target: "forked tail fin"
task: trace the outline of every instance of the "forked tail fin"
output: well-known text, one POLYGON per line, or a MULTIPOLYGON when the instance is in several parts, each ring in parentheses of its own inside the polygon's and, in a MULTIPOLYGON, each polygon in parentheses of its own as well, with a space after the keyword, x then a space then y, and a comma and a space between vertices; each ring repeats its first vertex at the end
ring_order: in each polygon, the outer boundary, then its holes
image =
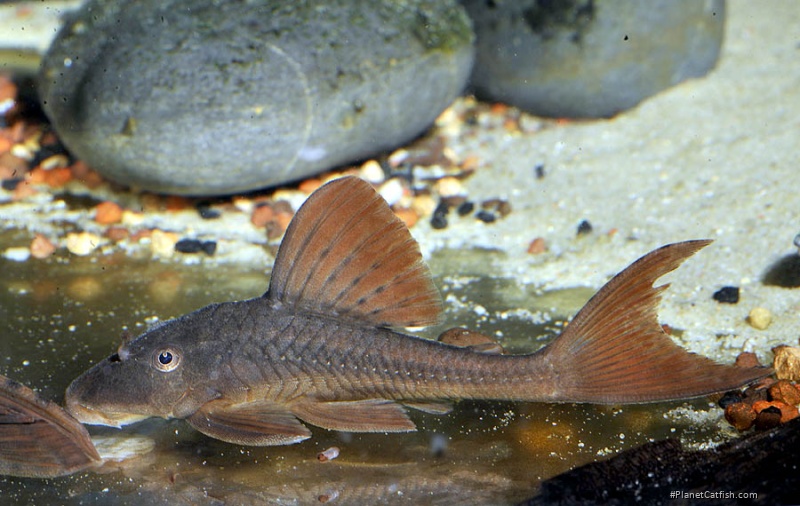
POLYGON ((544 352, 557 377, 557 399, 563 401, 601 403, 636 403, 689 398, 730 390, 771 374, 770 368, 743 368, 718 364, 709 359, 687 351, 675 344, 658 323, 657 308, 661 293, 668 285, 652 286, 657 279, 676 268, 687 258, 712 241, 696 240, 666 245, 642 257, 609 281, 581 310, 563 332, 544 352))

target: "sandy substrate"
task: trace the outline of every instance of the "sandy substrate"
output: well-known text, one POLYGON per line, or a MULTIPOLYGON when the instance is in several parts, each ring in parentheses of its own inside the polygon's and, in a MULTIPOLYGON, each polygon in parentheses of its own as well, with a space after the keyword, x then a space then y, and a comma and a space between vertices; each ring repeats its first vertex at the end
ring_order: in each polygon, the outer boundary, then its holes
POLYGON ((660 314, 665 323, 688 330, 684 337, 692 350, 728 360, 745 346, 771 362, 770 347, 780 343, 796 345, 800 329, 800 291, 765 286, 759 281, 765 270, 782 256, 796 251, 791 242, 800 229, 800 170, 797 151, 800 132, 800 68, 797 64, 800 27, 797 4, 790 1, 761 5, 735 0, 729 2, 726 36, 720 63, 709 76, 674 87, 610 121, 574 123, 529 134, 509 134, 500 130, 486 131, 454 148, 479 156, 486 165, 466 182, 471 199, 506 196, 515 209, 505 220, 489 225, 455 221, 446 231, 431 231, 420 225, 414 232, 426 248, 481 246, 505 250, 507 258, 488 267, 488 274, 512 277, 554 289, 575 286, 600 287, 605 280, 644 253, 663 244, 694 238, 710 238, 716 240, 666 279, 673 285, 666 293, 660 314), (751 307, 766 306, 775 315, 772 325, 765 331, 755 330, 744 321, 751 307), (739 304, 718 304, 711 294, 725 284, 742 287, 739 304), (529 241, 538 236, 545 238, 551 251, 542 258, 525 254, 529 241), (591 237, 575 238, 576 226, 585 218, 595 227, 591 237), (544 163, 546 176, 537 181, 533 167, 544 163))
MULTIPOLYGON (((682 338, 690 349, 718 359, 731 360, 742 349, 756 351, 765 363, 771 362, 770 347, 783 343, 795 345, 800 334, 800 291, 764 286, 760 280, 765 270, 782 256, 796 251, 791 242, 800 229, 800 176, 796 148, 800 128, 800 68, 797 64, 800 24, 797 4, 792 0, 771 2, 767 7, 742 0, 730 0, 726 38, 719 67, 704 79, 686 82, 655 97, 612 120, 545 125, 528 116, 521 117, 522 131, 493 128, 479 129, 476 134, 455 136, 447 145, 462 157, 477 156, 481 166, 465 183, 471 200, 506 197, 514 212, 491 225, 472 219, 453 218, 445 230, 433 230, 426 219, 411 230, 427 254, 442 248, 488 248, 501 250, 505 255, 487 255, 485 275, 512 278, 547 289, 587 286, 598 289, 609 277, 646 252, 667 243, 696 238, 714 238, 715 242, 666 279, 673 284, 665 296, 660 313, 663 321, 686 331, 682 338), (775 320, 767 330, 755 330, 744 321, 749 311, 759 305, 772 311, 775 320), (727 284, 742 287, 739 304, 719 304, 711 298, 714 291, 727 284), (527 254, 528 245, 535 237, 543 237, 549 250, 541 255, 527 254), (576 228, 583 219, 592 223, 593 233, 577 238, 576 228), (545 176, 537 179, 534 167, 543 163, 545 176)), ((269 261, 262 248, 244 248, 261 240, 247 225, 247 216, 232 216, 216 222, 195 222, 187 226, 230 241, 220 245, 220 258, 236 261, 269 261)), ((52 233, 56 215, 65 208, 45 198, 0 206, 0 214, 11 226, 52 233)), ((175 216, 147 216, 152 226, 166 228, 175 216)), ((43 47, 27 40, 25 47, 43 47)))

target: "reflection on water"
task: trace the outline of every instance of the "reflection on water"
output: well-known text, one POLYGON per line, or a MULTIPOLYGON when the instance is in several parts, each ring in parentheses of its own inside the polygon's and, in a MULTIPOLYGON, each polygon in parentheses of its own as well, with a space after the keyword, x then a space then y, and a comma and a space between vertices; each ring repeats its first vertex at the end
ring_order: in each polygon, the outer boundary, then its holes
MULTIPOLYGON (((294 446, 257 448, 236 446, 204 437, 181 421, 149 420, 120 430, 91 426, 90 433, 112 446, 134 436, 153 444, 153 450, 124 462, 107 462, 99 471, 50 480, 0 477, 0 503, 5 504, 49 503, 182 504, 263 503, 297 504, 424 503, 432 504, 513 503, 534 494, 538 482, 575 466, 651 440, 677 437, 699 442, 719 437, 717 424, 696 427, 688 420, 665 419, 664 413, 678 406, 674 403, 619 408, 611 407, 473 401, 459 403, 453 413, 442 417, 411 411, 420 432, 408 434, 343 434, 312 427, 314 438, 294 446), (320 464, 316 454, 332 445, 341 448, 340 457, 320 464)), ((254 297, 264 292, 269 278, 264 272, 202 264, 190 266, 126 258, 121 255, 81 258, 60 252, 48 260, 17 263, 0 257, 0 372, 37 390, 45 398, 62 402, 65 388, 74 377, 115 350, 124 329, 138 335, 152 321, 177 316, 212 302, 254 297)), ((480 276, 493 252, 460 252, 447 261, 447 252, 437 254, 431 262, 447 301, 446 327, 464 325, 498 337, 507 350, 519 352, 540 348, 560 329, 557 320, 575 311, 592 293, 582 290, 543 295, 508 280, 480 276)), ((26 243, 26 238, 10 233, 0 236, 0 250, 26 243)), ((428 329, 425 335, 436 336, 439 329, 428 329)), ((709 403, 698 401, 690 405, 703 408, 709 403)))

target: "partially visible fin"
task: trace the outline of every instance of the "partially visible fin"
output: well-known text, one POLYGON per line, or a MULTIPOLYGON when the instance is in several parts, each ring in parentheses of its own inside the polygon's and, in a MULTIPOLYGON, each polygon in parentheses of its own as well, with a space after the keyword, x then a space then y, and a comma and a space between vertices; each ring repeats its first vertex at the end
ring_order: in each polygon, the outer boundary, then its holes
POLYGON ((298 211, 289 226, 277 255, 267 296, 286 305, 321 314, 348 318, 386 327, 424 326, 436 323, 442 314, 441 298, 422 259, 418 246, 403 223, 369 184, 355 177, 345 177, 328 183, 313 193, 298 211))
POLYGON ((68 475, 99 464, 101 460, 85 428, 62 408, 56 404, 43 399, 30 389, 8 378, 0 376, 0 475, 46 478, 68 475))
POLYGON ((504 354, 504 348, 493 338, 484 334, 461 327, 455 327, 447 330, 441 333, 438 338, 439 342, 456 346, 468 348, 479 353, 492 354, 504 354))
POLYGON ((734 389, 773 373, 770 368, 743 368, 718 364, 707 358, 688 352, 673 342, 657 321, 657 307, 661 293, 668 285, 653 287, 655 280, 678 267, 684 260, 712 241, 696 240, 666 245, 642 257, 609 281, 581 310, 558 338, 542 351, 554 372, 555 400, 574 402, 609 403, 635 403, 690 398, 734 389))
POLYGON ((354 432, 407 432, 416 430, 416 426, 408 417, 403 406, 392 401, 380 399, 374 399, 359 401, 318 401, 307 398, 291 406, 292 412, 300 418, 308 423, 331 430, 354 432))
POLYGON ((402 401, 405 406, 427 413, 438 415, 442 415, 450 413, 453 409, 453 404, 449 402, 436 400, 438 401, 402 401))
POLYGON ((284 407, 276 403, 267 401, 238 404, 232 404, 222 398, 205 404, 187 419, 190 425, 200 432, 213 438, 240 445, 265 446, 293 444, 311 438, 311 432, 284 407))

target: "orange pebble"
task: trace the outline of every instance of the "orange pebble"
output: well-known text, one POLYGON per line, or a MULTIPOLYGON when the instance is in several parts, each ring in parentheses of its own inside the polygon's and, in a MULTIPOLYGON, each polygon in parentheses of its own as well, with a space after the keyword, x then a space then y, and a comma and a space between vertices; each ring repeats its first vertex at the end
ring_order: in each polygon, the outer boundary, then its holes
POLYGON ((41 234, 36 234, 30 245, 31 254, 34 258, 43 259, 52 255, 55 251, 56 247, 48 238, 41 234))
POLYGON ((123 209, 115 202, 105 201, 95 207, 95 221, 100 224, 107 225, 118 223, 121 221, 123 209))
POLYGON ((251 222, 254 226, 259 227, 263 227, 265 226, 274 219, 275 213, 271 206, 267 205, 263 205, 255 208, 251 215, 251 222))
POLYGON ((547 251, 547 247, 544 239, 540 237, 537 237, 530 243, 527 250, 528 254, 532 254, 536 255, 541 254, 547 251))
POLYGON ((418 216, 416 212, 412 209, 406 208, 398 208, 394 210, 394 211, 397 216, 405 223, 406 227, 410 228, 414 226, 418 220, 418 216))
POLYGON ((316 178, 312 178, 303 181, 300 183, 298 189, 306 194, 311 194, 317 189, 322 186, 322 181, 316 178))
POLYGON ((786 404, 795 406, 800 404, 800 390, 790 382, 786 380, 780 380, 769 387, 769 396, 774 401, 780 401, 786 404))
POLYGON ((49 186, 55 188, 62 187, 72 180, 72 173, 70 169, 66 167, 58 167, 50 170, 42 171, 44 173, 43 182, 49 186))
POLYGON ((166 198, 165 206, 168 211, 180 211, 185 209, 189 206, 189 202, 187 198, 173 195, 166 198))
POLYGON ((770 407, 774 407, 780 410, 781 414, 780 422, 785 423, 800 416, 800 413, 797 407, 788 405, 780 401, 757 401, 753 404, 753 408, 757 414, 770 407))

